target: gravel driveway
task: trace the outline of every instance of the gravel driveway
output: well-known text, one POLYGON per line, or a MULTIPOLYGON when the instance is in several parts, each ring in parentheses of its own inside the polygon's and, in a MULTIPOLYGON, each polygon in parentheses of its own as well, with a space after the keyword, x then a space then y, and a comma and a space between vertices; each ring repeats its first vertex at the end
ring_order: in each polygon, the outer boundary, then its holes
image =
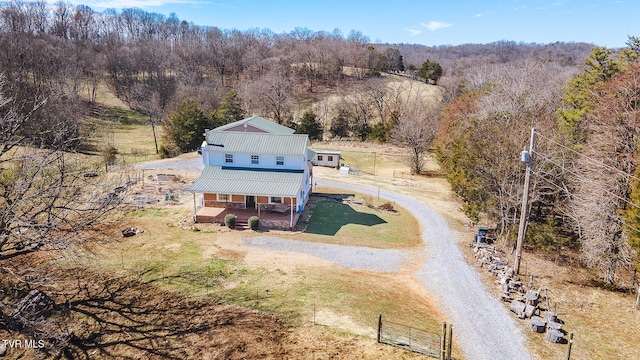
MULTIPOLYGON (((467 359, 472 360, 524 360, 531 359, 524 347, 524 335, 504 306, 488 294, 475 270, 468 265, 453 240, 456 234, 451 231, 443 217, 425 205, 406 196, 380 190, 380 197, 393 201, 411 211, 418 220, 424 230, 422 237, 425 243, 426 259, 424 264, 415 274, 416 279, 424 286, 426 290, 439 300, 447 322, 453 324, 456 338, 467 359)), ((386 272, 396 272, 408 254, 400 250, 378 249, 326 244, 312 244, 295 241, 260 237, 246 240, 249 245, 274 250, 289 251, 310 254, 352 268, 386 272)), ((185 160, 162 160, 145 163, 138 167, 148 169, 162 169, 201 170, 202 164, 200 156, 185 160)), ((377 196, 378 189, 322 179, 314 178, 317 185, 343 189, 377 196)))
POLYGON ((401 250, 391 249, 380 249, 332 244, 316 243, 269 237, 252 237, 243 239, 246 244, 250 246, 271 250, 295 252, 309 254, 322 259, 334 262, 351 269, 370 270, 380 272, 398 272, 406 255, 401 250))
POLYGON ((136 169, 161 169, 184 170, 196 170, 201 171, 204 167, 201 155, 196 157, 180 158, 166 159, 150 161, 134 165, 136 169))
MULTIPOLYGON (((451 231, 443 217, 425 205, 408 197, 385 191, 380 191, 380 197, 393 201, 411 211, 418 220, 424 230, 422 237, 426 245, 425 250, 427 254, 425 263, 415 274, 416 279, 433 295, 440 300, 447 322, 453 324, 456 338, 468 360, 493 360, 497 359, 520 360, 531 359, 524 347, 524 335, 504 306, 487 293, 477 273, 465 261, 454 241, 456 234, 451 231)), ((376 196, 378 189, 321 179, 317 179, 318 185, 358 192, 376 196)))

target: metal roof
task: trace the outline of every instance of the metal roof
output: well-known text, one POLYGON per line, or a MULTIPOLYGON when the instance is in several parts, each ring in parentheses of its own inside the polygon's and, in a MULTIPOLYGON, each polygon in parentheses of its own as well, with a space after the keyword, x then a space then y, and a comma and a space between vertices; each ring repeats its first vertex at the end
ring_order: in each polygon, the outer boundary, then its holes
POLYGON ((219 153, 238 153, 264 155, 289 156, 307 156, 308 136, 304 134, 278 134, 262 133, 240 132, 208 131, 207 141, 208 145, 203 148, 209 151, 219 153))
POLYGON ((311 161, 315 158, 316 154, 316 152, 310 149, 308 149, 307 156, 307 161, 311 161))
POLYGON ((225 168, 218 166, 206 166, 201 175, 187 190, 188 192, 201 193, 242 194, 242 195, 267 196, 296 197, 302 189, 302 184, 304 177, 304 173, 259 171, 242 169, 242 170, 225 168))
POLYGON ((253 116, 248 118, 224 125, 213 129, 213 131, 223 131, 242 125, 249 125, 269 133, 278 134, 293 134, 295 130, 282 125, 276 123, 270 120, 257 116, 253 116))

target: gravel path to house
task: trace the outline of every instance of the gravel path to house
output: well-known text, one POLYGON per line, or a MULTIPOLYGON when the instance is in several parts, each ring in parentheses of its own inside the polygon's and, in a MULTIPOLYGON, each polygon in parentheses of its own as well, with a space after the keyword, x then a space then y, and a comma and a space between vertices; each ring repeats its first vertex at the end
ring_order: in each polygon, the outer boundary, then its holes
POLYGON ((157 169, 186 170, 192 170, 201 171, 204 167, 201 156, 182 156, 178 158, 166 159, 150 161, 134 165, 138 169, 152 170, 157 169))
POLYGON ((292 252, 309 254, 322 259, 334 262, 351 269, 368 270, 379 272, 398 272, 406 255, 403 251, 394 249, 380 249, 332 244, 306 242, 272 237, 251 237, 243 239, 246 244, 250 246, 271 250, 292 252))
MULTIPOLYGON (((443 217, 425 205, 408 197, 385 191, 380 191, 380 197, 393 201, 411 211, 421 224, 423 231, 422 238, 425 243, 426 259, 424 264, 415 274, 416 279, 433 295, 440 300, 442 309, 449 323, 453 324, 456 337, 468 360, 482 360, 505 359, 522 360, 531 359, 524 347, 524 335, 504 306, 488 294, 475 270, 468 265, 454 242, 455 234, 448 226, 443 217)), ((358 192, 377 196, 378 189, 322 179, 317 179, 318 185, 358 192)), ((343 254, 339 257, 346 257, 351 255, 343 254)))
MULTIPOLYGON (((504 306, 488 294, 475 270, 466 263, 454 240, 456 236, 442 216, 425 205, 406 196, 381 190, 380 197, 390 200, 411 211, 420 223, 423 230, 422 238, 425 243, 426 261, 415 274, 416 279, 441 303, 441 308, 446 317, 447 322, 453 324, 455 337, 468 360, 491 360, 498 359, 521 360, 531 359, 524 347, 524 335, 504 306)), ((375 249, 347 246, 301 242, 263 237, 255 237, 247 240, 248 245, 272 250, 296 252, 308 254, 337 263, 350 268, 387 272, 397 272, 402 263, 410 255, 403 251, 388 249, 375 249)), ((163 169, 202 170, 201 157, 188 158, 190 159, 164 160, 154 161, 143 164, 145 169, 163 169)), ((379 189, 317 178, 313 178, 317 185, 343 189, 377 196, 379 189)))

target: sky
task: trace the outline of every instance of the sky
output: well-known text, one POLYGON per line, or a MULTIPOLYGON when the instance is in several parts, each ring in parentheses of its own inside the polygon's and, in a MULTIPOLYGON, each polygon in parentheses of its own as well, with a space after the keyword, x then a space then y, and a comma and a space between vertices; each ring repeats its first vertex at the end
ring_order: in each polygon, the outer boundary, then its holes
POLYGON ((543 44, 558 42, 584 42, 611 48, 624 47, 629 35, 640 36, 640 1, 636 0, 403 0, 399 1, 359 0, 85 0, 71 0, 75 4, 84 4, 100 12, 108 8, 120 9, 134 7, 168 16, 173 12, 179 19, 198 25, 214 26, 223 29, 268 29, 278 34, 287 33, 297 28, 306 28, 314 31, 339 32, 346 36, 353 30, 359 31, 374 43, 421 44, 429 46, 491 43, 502 40, 543 44))

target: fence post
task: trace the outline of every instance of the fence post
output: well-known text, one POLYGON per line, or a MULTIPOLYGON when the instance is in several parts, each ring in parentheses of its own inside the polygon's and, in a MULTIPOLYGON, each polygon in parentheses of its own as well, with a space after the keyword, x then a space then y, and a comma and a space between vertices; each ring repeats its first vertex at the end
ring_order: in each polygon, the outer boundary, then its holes
POLYGON ((447 323, 443 321, 443 325, 441 343, 440 360, 447 360, 445 359, 446 355, 446 339, 447 327, 447 323))
POLYGON ((450 324, 448 330, 448 339, 447 343, 446 360, 451 360, 452 344, 452 339, 453 325, 450 324))
POLYGON ((382 320, 382 315, 380 312, 378 320, 378 325, 377 342, 380 343, 381 343, 381 338, 382 320))
POLYGON ((570 332, 569 337, 567 351, 566 356, 566 360, 570 360, 571 351, 573 340, 574 333, 572 332, 570 332))

